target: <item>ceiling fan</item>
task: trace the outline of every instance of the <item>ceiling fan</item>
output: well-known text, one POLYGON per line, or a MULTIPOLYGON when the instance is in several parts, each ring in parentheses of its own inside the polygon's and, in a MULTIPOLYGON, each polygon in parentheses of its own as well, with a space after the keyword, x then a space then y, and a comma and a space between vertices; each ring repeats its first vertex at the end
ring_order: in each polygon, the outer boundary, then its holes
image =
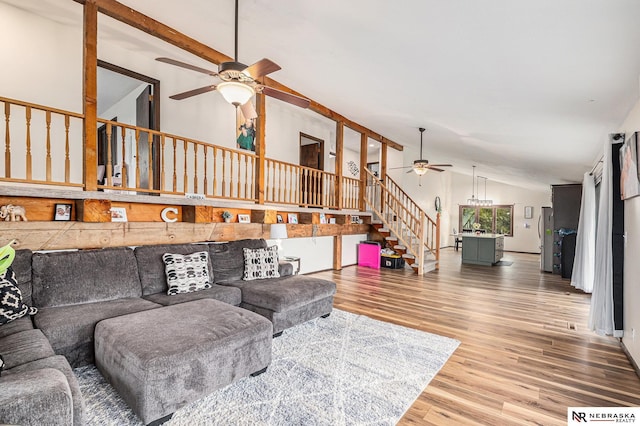
POLYGON ((452 164, 429 164, 428 160, 422 158, 423 146, 423 134, 426 129, 424 128, 419 128, 420 134, 420 159, 414 161, 412 166, 408 166, 395 168, 389 170, 406 168, 410 167, 411 169, 407 173, 415 172, 417 175, 421 176, 425 174, 428 170, 434 170, 440 172, 445 171, 439 167, 452 167, 452 164))
POLYGON ((269 59, 265 58, 249 66, 238 62, 238 0, 235 0, 235 38, 234 61, 220 63, 216 72, 169 58, 163 57, 156 58, 156 60, 162 62, 209 75, 221 79, 220 83, 206 86, 170 96, 171 99, 180 100, 216 90, 221 93, 225 100, 236 107, 240 107, 244 117, 248 119, 258 117, 255 109, 250 100, 254 94, 261 93, 302 108, 308 108, 311 103, 308 99, 270 87, 257 80, 282 68, 269 59))

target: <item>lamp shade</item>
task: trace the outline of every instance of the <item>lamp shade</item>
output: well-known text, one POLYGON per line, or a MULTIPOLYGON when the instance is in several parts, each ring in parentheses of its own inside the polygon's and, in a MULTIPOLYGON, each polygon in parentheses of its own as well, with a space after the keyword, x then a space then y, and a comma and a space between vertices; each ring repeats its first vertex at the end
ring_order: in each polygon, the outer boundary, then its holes
POLYGON ((271 225, 270 234, 270 238, 273 239, 287 239, 288 237, 286 224, 273 224, 271 225))
POLYGON ((236 106, 243 105, 248 102, 251 97, 255 94, 255 90, 250 85, 238 82, 231 81, 227 82, 223 82, 217 85, 216 89, 220 92, 226 101, 236 106))

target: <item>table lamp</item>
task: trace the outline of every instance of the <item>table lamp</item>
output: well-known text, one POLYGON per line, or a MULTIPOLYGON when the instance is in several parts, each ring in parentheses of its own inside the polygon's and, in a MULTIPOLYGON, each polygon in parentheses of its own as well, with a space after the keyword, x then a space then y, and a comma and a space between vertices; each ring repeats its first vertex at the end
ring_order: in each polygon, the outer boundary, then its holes
POLYGON ((278 257, 281 258, 283 257, 283 251, 281 243, 283 239, 288 239, 287 228, 287 224, 271 224, 270 234, 270 238, 276 241, 276 245, 278 246, 278 257))

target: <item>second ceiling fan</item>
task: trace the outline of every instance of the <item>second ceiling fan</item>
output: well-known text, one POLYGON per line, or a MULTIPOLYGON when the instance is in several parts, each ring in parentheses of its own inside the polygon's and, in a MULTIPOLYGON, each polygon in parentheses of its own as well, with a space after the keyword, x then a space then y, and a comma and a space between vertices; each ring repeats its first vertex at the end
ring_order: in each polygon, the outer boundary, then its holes
POLYGON ((248 119, 257 117, 254 107, 250 101, 254 94, 260 93, 303 108, 308 108, 311 103, 308 99, 271 87, 259 82, 258 79, 281 69, 279 65, 266 58, 248 66, 238 61, 238 0, 235 0, 235 36, 234 61, 220 63, 217 72, 165 57, 155 58, 159 61, 219 78, 222 82, 209 85, 170 96, 171 99, 180 100, 216 90, 220 92, 227 102, 241 108, 243 116, 248 119))
POLYGON ((452 164, 429 164, 428 160, 422 158, 423 148, 423 134, 426 129, 424 128, 419 128, 420 134, 420 159, 414 161, 412 166, 408 166, 390 169, 390 170, 394 169, 411 168, 407 173, 415 172, 416 174, 420 176, 424 175, 427 171, 432 170, 440 172, 445 171, 439 167, 452 167, 452 164))

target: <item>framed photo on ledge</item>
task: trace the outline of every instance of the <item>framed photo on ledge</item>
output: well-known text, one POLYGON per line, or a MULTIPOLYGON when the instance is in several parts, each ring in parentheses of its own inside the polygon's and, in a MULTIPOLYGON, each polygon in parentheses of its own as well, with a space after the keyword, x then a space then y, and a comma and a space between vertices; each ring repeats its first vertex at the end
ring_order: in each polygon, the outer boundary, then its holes
POLYGON ((54 216, 54 221, 71 221, 72 204, 64 204, 60 203, 55 205, 54 216))
POLYGON ((238 214, 238 219, 239 223, 250 223, 250 215, 246 214, 238 214))
POLYGON ((288 223, 293 224, 298 224, 298 215, 295 213, 289 213, 288 216, 288 223))
POLYGON ((114 222, 127 222, 127 213, 125 208, 121 207, 113 207, 110 209, 111 213, 111 221, 114 222))

